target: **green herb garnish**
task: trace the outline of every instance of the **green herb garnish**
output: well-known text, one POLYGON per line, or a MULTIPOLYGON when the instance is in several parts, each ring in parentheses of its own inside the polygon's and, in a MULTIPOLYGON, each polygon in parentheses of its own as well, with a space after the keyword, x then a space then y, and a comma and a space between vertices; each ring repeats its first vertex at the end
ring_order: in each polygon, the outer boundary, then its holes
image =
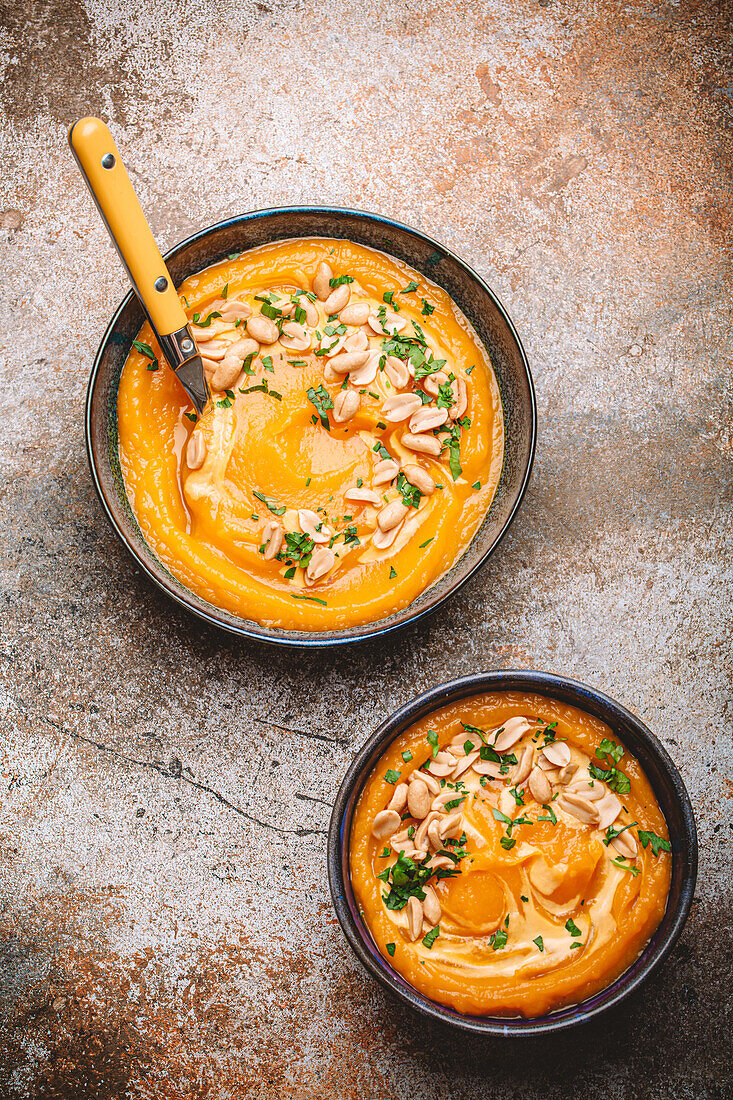
POLYGON ((619 829, 614 828, 613 826, 609 826, 606 831, 606 836, 602 838, 604 845, 609 846, 612 840, 621 835, 625 831, 633 826, 638 824, 635 820, 619 829))
POLYGON ((286 510, 286 506, 279 506, 276 502, 268 500, 268 499, 265 495, 258 491, 253 491, 253 495, 263 502, 272 513, 279 516, 284 514, 286 510))
POLYGON ((230 390, 225 390, 225 397, 222 401, 216 402, 217 407, 224 408, 228 408, 232 406, 234 402, 235 398, 234 392, 230 390))
POLYGON ((150 372, 159 370, 159 361, 152 349, 148 344, 135 340, 132 341, 133 347, 145 357, 149 361, 146 368, 150 372))
POLYGON ((318 412, 322 426, 330 431, 331 426, 326 412, 334 407, 330 394, 321 383, 316 390, 310 386, 307 391, 307 396, 318 412))
POLYGON ((553 825, 557 825, 557 818, 554 812, 551 807, 547 804, 543 804, 542 808, 546 810, 548 814, 538 816, 538 821, 550 821, 553 825))
POLYGON ((659 836, 653 832, 639 829, 637 834, 644 850, 650 843, 654 855, 658 856, 661 851, 671 851, 671 845, 669 841, 659 836))
POLYGON ((422 941, 423 945, 428 949, 432 948, 433 944, 440 934, 440 928, 438 924, 426 934, 422 941))
POLYGON ((605 782, 615 793, 624 794, 630 792, 630 781, 627 775, 618 769, 618 764, 625 753, 623 748, 608 738, 603 738, 596 751, 596 756, 609 766, 604 769, 592 763, 588 766, 590 774, 593 778, 605 782))
POLYGON ((611 859, 611 863, 612 863, 621 869, 630 872, 635 877, 641 873, 639 868, 633 865, 624 862, 624 857, 611 859))

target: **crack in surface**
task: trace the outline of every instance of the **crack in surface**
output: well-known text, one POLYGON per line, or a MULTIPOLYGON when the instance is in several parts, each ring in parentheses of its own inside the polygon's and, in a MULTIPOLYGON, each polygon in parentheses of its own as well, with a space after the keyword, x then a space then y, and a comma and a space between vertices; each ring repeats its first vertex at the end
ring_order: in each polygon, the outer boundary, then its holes
POLYGON ((333 804, 333 803, 321 798, 300 792, 295 792, 295 797, 301 800, 321 804, 331 809, 333 804))
POLYGON ((279 731, 321 741, 326 743, 346 746, 349 742, 345 736, 330 737, 323 734, 291 727, 263 718, 255 717, 254 721, 260 724, 279 731))
POLYGON ((178 780, 200 791, 211 795, 222 805, 249 821, 266 830, 272 831, 280 835, 294 835, 298 837, 304 837, 312 835, 326 835, 326 830, 300 826, 291 829, 275 825, 252 815, 226 798, 222 793, 210 786, 184 774, 180 760, 176 757, 172 757, 171 764, 167 765, 151 761, 142 760, 128 755, 106 744, 84 736, 57 723, 49 717, 44 717, 45 721, 60 732, 79 742, 82 742, 125 762, 157 773, 165 778, 178 780))

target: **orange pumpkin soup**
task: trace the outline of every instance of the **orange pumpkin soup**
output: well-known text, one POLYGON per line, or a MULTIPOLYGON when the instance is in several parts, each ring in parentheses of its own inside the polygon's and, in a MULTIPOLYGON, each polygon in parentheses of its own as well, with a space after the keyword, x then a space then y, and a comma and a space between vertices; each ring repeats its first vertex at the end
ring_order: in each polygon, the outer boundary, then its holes
POLYGON ((200 421, 172 372, 164 368, 147 324, 122 370, 118 398, 119 456, 128 496, 145 539, 169 571, 200 597, 234 614, 274 627, 314 631, 349 627, 380 619, 406 606, 442 576, 465 551, 491 504, 502 469, 504 429, 499 389, 487 354, 465 317, 443 290, 398 260, 344 240, 290 239, 252 249, 188 278, 179 289, 211 383, 212 399, 200 421))
POLYGON ((535 1017, 583 1000, 609 984, 636 959, 664 915, 671 874, 671 857, 666 822, 643 771, 603 723, 574 708, 540 696, 515 692, 486 694, 446 706, 401 734, 383 755, 359 798, 350 837, 350 872, 355 895, 374 942, 393 968, 424 995, 467 1014, 535 1017))

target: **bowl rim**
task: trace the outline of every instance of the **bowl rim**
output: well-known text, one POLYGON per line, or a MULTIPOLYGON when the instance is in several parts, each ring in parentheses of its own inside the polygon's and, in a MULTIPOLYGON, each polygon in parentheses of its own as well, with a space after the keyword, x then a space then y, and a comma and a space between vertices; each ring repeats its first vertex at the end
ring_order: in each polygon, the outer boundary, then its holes
MULTIPOLYGON (((131 543, 107 501, 105 490, 98 472, 92 439, 92 422, 95 406, 96 385, 103 359, 120 317, 136 296, 131 289, 116 308, 104 332, 94 359, 86 390, 84 421, 86 454, 94 488, 105 515, 119 539, 148 579, 181 607, 209 625, 239 637, 267 644, 303 650, 323 650, 362 642, 387 635, 414 623, 437 610, 446 600, 460 590, 487 561, 499 545, 515 518, 525 496, 534 463, 537 439, 537 405, 534 383, 527 355, 517 331, 505 307, 481 276, 455 252, 418 229, 383 215, 347 207, 307 205, 259 208, 212 224, 183 239, 163 255, 167 265, 188 247, 216 232, 273 215, 292 214, 321 214, 339 217, 345 215, 407 232, 457 263, 486 293, 500 315, 516 345, 525 373, 530 405, 528 457, 516 497, 501 528, 490 545, 472 566, 433 602, 429 602, 401 620, 366 623, 349 635, 338 631, 265 633, 261 625, 242 618, 235 624, 219 617, 219 608, 202 600, 206 607, 198 606, 151 569, 143 557, 131 543)), ((460 563, 460 557, 448 573, 460 563)))
POLYGON ((505 1038, 529 1038, 563 1031, 591 1020, 626 999, 663 963, 681 934, 694 897, 698 862, 697 830, 691 800, 675 764, 660 741, 635 714, 603 692, 573 678, 536 670, 509 669, 477 672, 438 685, 418 695, 389 715, 365 741, 347 770, 334 801, 327 841, 327 867, 331 898, 339 924, 352 950, 366 970, 385 988, 423 1016, 469 1033, 505 1038), (525 690, 547 695, 592 714, 613 727, 615 722, 623 722, 638 737, 646 755, 660 766, 682 815, 681 843, 673 848, 673 880, 676 861, 680 861, 680 892, 664 937, 658 935, 668 911, 637 959, 608 986, 584 1001, 541 1017, 473 1017, 435 1002, 414 988, 386 962, 377 950, 363 921, 355 916, 357 909, 346 864, 353 811, 364 784, 385 747, 410 725, 447 703, 490 691, 525 690))

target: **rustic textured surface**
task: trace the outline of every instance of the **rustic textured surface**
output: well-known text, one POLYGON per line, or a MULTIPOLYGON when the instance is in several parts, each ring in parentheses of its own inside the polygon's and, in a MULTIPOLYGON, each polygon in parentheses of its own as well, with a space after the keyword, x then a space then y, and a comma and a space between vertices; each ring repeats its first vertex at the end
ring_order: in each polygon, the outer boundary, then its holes
POLYGON ((386 2, 261 3, 199 0, 5 0, 2 35, 2 352, 0 697, 3 711, 0 924, 3 958, 0 1095, 11 1098, 385 1098, 465 1100, 482 1097, 730 1097, 731 781, 730 777, 731 389, 731 134, 730 9, 725 0, 386 2), (374 647, 320 658, 265 652, 199 627, 142 580, 106 526, 90 485, 83 450, 81 403, 91 357, 126 282, 65 146, 65 125, 85 112, 108 117, 162 245, 242 209, 297 201, 336 202, 389 213, 428 230, 475 264, 505 301, 527 345, 538 388, 542 432, 533 482, 519 522, 483 574, 427 624, 374 647), (420 1023, 377 989, 352 958, 328 905, 323 837, 335 783, 353 752, 383 716, 422 688, 473 669, 512 665, 567 671, 610 692, 637 711, 666 742, 700 810, 701 874, 690 923, 670 962, 639 996, 597 1025, 551 1043, 511 1046, 467 1041, 420 1023))

